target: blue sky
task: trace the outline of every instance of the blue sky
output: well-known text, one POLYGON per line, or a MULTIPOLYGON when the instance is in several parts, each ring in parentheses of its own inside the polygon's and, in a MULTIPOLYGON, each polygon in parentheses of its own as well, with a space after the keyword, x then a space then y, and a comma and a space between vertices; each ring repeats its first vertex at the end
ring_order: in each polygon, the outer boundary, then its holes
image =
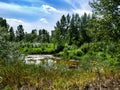
POLYGON ((91 9, 88 3, 89 3, 90 0, 0 0, 0 17, 2 17, 6 19, 8 23, 16 29, 16 27, 20 24, 22 24, 25 30, 25 32, 31 32, 32 29, 39 29, 37 30, 44 28, 48 30, 50 32, 52 30, 53 30, 57 20, 61 19, 60 18, 63 14, 65 15, 69 13, 69 14, 78 13, 80 16, 83 15, 84 12, 89 13, 91 13, 91 9))

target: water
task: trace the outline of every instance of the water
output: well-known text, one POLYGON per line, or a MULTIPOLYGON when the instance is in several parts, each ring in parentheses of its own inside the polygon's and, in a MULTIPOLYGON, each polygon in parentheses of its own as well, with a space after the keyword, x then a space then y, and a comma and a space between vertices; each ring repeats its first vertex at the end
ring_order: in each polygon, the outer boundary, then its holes
POLYGON ((29 55, 25 56, 25 63, 28 64, 45 64, 49 66, 51 66, 55 64, 61 64, 61 63, 65 65, 67 65, 71 68, 72 68, 76 67, 79 63, 79 61, 77 60, 66 60, 56 57, 55 57, 52 55, 29 55))
POLYGON ((53 62, 53 61, 55 57, 52 55, 27 55, 26 57, 25 55, 25 60, 26 64, 39 64, 43 62, 44 61, 49 62, 49 63, 53 62))

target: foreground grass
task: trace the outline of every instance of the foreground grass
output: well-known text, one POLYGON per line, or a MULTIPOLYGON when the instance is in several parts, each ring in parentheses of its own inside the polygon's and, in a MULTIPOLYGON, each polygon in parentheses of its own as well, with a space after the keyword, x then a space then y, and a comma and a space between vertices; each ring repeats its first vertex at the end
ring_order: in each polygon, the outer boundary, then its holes
POLYGON ((120 88, 119 86, 120 84, 120 71, 116 69, 116 70, 109 69, 107 68, 97 71, 99 70, 91 70, 93 71, 88 70, 84 70, 80 68, 76 69, 69 69, 67 68, 63 65, 58 65, 51 67, 46 67, 43 65, 27 65, 22 62, 18 62, 16 63, 9 64, 5 65, 5 63, 3 68, 2 66, 2 62, 0 65, 1 65, 0 70, 1 71, 0 75, 1 79, 0 84, 0 89, 5 90, 88 90, 85 88, 90 88, 93 90, 96 88, 98 90, 104 86, 105 87, 110 88, 110 86, 111 84, 113 88, 109 89, 110 90, 114 90, 114 88, 120 88), (113 85, 117 85, 118 86, 113 86, 113 85), (114 84, 111 83, 114 82, 114 84))

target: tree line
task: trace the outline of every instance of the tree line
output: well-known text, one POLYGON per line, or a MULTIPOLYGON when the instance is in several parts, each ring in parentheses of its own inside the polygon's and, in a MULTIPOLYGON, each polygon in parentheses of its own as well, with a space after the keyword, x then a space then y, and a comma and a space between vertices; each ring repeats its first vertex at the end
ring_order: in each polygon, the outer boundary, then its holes
POLYGON ((38 29, 33 29, 31 32, 31 33, 24 32, 24 27, 21 25, 17 26, 17 30, 15 31, 12 26, 11 28, 4 18, 0 18, 0 32, 6 32, 6 36, 5 37, 8 41, 13 42, 17 42, 21 41, 26 42, 35 42, 46 43, 44 42, 50 43, 50 42, 55 44, 58 48, 61 47, 61 48, 65 46, 66 45, 75 45, 80 46, 85 43, 103 41, 119 41, 120 31, 120 19, 119 14, 120 16, 119 9, 120 9, 119 7, 120 5, 119 0, 118 1, 110 0, 102 0, 100 1, 94 1, 90 3, 90 5, 93 9, 93 11, 92 15, 89 15, 85 13, 81 16, 78 15, 80 14, 64 15, 62 16, 60 20, 57 21, 55 26, 51 33, 53 33, 50 35, 48 31, 44 29, 36 30, 38 29))
POLYGON ((59 44, 59 42, 64 45, 67 41, 68 44, 81 44, 85 41, 89 41, 87 37, 88 37, 84 29, 85 29, 87 24, 90 19, 90 15, 88 15, 85 13, 84 15, 80 17, 78 14, 74 14, 71 16, 68 14, 67 16, 63 15, 60 20, 61 21, 57 21, 57 22, 53 31, 52 30, 52 35, 50 36, 49 32, 47 30, 43 29, 37 30, 38 29, 33 29, 31 32, 31 33, 24 32, 24 28, 23 25, 21 25, 17 26, 17 30, 15 31, 12 26, 11 28, 9 25, 6 21, 6 20, 1 17, 0 20, 1 27, 4 27, 8 30, 3 30, 6 31, 7 35, 7 40, 11 42, 15 41, 16 42, 20 41, 31 42, 55 42, 59 44))
POLYGON ((11 27, 7 22, 5 18, 4 20, 1 16, 0 21, 0 28, 1 28, 0 32, 4 32, 6 35, 6 40, 12 42, 17 42, 21 41, 26 42, 42 42, 42 43, 46 42, 50 42, 49 38, 50 40, 50 37, 49 32, 47 30, 43 29, 38 30, 38 33, 36 29, 34 29, 30 32, 32 33, 28 33, 24 31, 24 29, 23 25, 21 25, 17 26, 17 30, 16 31, 12 28, 14 27, 11 27))
POLYGON ((90 37, 88 35, 86 29, 87 31, 87 25, 91 18, 92 18, 91 16, 86 14, 85 12, 84 15, 80 17, 79 14, 74 14, 71 16, 68 14, 67 16, 63 15, 59 21, 58 20, 55 26, 55 30, 52 31, 52 39, 51 41, 59 46, 65 46, 66 44, 69 45, 74 45, 72 44, 79 46, 86 42, 90 42, 90 37))

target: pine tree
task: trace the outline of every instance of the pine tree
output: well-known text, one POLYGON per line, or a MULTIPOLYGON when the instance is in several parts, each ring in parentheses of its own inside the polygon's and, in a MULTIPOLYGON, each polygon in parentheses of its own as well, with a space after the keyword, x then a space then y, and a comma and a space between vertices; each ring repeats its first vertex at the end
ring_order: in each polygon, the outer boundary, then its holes
POLYGON ((16 34, 17 38, 16 36, 17 41, 20 41, 24 39, 24 29, 22 25, 19 25, 17 28, 16 34))
POLYGON ((14 41, 15 40, 15 36, 14 32, 13 27, 10 27, 9 34, 9 41, 14 41))

